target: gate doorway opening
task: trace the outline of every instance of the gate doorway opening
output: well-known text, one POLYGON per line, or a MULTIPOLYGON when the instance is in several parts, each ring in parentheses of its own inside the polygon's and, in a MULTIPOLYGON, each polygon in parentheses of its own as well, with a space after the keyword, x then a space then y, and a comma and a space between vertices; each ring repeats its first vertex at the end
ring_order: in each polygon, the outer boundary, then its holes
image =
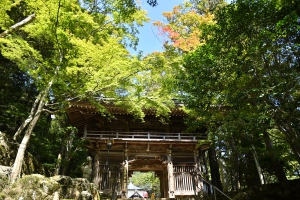
POLYGON ((131 177, 129 177, 129 184, 127 188, 128 194, 128 198, 129 198, 136 192, 137 192, 144 198, 151 198, 151 197, 155 198, 159 198, 161 197, 160 184, 161 179, 158 176, 154 171, 140 172, 142 171, 133 171, 131 175, 131 177))

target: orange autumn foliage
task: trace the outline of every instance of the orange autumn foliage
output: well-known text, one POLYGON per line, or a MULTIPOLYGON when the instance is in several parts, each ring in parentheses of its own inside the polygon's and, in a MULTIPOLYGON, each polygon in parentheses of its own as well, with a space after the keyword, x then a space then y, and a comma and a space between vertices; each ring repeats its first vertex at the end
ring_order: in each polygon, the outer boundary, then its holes
POLYGON ((164 23, 160 21, 154 22, 154 26, 158 27, 158 35, 164 39, 164 42, 182 51, 187 52, 195 50, 197 46, 201 45, 205 42, 202 37, 202 32, 201 28, 206 25, 213 23, 213 14, 208 12, 204 14, 199 14, 192 8, 190 4, 181 5, 175 6, 171 12, 164 12, 163 15, 166 19, 168 23, 164 23))

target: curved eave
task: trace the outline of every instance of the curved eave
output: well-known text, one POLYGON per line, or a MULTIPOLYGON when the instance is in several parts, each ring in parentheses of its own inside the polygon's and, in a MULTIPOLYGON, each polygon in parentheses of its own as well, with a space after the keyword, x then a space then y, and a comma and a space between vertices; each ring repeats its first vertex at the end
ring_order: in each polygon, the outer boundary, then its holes
MULTIPOLYGON (((70 107, 67 110, 68 113, 68 110, 80 110, 81 112, 93 114, 101 114, 97 107, 89 103, 71 103, 70 107)), ((130 113, 123 108, 110 104, 103 104, 108 112, 113 115, 132 115, 132 113, 130 113)), ((171 116, 187 116, 187 115, 182 109, 182 107, 177 105, 175 108, 170 108, 171 112, 168 114, 171 116)), ((151 108, 147 109, 143 109, 143 111, 145 114, 146 115, 156 115, 156 109, 154 108, 151 108)))

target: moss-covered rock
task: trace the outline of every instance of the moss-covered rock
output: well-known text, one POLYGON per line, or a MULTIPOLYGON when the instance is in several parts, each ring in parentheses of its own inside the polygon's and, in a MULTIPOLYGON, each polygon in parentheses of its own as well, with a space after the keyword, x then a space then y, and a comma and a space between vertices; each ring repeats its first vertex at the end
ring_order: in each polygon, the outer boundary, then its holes
MULTIPOLYGON (((12 166, 16 157, 17 152, 19 145, 11 138, 4 133, 0 131, 0 165, 5 166, 12 166)), ((22 167, 21 174, 43 174, 47 176, 50 176, 50 172, 41 164, 28 152, 26 152, 24 158, 22 167)))
MULTIPOLYGON (((3 174, 0 173, 0 191, 1 191, 7 186, 9 182, 8 177, 7 175, 3 174)), ((1 200, 1 196, 0 198, 1 200)))
POLYGON ((85 179, 79 178, 73 179, 69 177, 65 176, 57 176, 48 178, 42 175, 37 174, 33 174, 24 176, 11 185, 7 185, 0 194, 0 199, 3 200, 16 200, 14 199, 30 200, 34 199, 38 200, 43 199, 43 200, 64 199, 92 200, 100 200, 100 197, 97 188, 94 184, 90 183, 85 179))

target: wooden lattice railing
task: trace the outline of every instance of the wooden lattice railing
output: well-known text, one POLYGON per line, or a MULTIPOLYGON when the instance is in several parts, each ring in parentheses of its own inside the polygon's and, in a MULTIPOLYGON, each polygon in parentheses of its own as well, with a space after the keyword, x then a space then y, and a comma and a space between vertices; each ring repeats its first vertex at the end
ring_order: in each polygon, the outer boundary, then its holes
POLYGON ((186 141, 194 141, 206 139, 206 137, 202 136, 200 136, 196 133, 175 133, 155 132, 126 132, 106 131, 86 131, 85 129, 83 138, 88 139, 105 139, 112 138, 110 139, 131 140, 141 140, 139 141, 146 140, 153 140, 151 141, 158 140, 172 140, 177 141, 175 140, 186 141))
POLYGON ((195 173, 195 167, 193 166, 174 166, 174 172, 175 190, 175 195, 194 195, 195 193, 194 189, 195 180, 192 179, 196 178, 192 175, 195 173))
POLYGON ((100 190, 108 190, 106 189, 117 191, 121 191, 121 186, 122 174, 119 167, 115 166, 101 165, 99 165, 99 175, 98 173, 99 180, 99 184, 98 186, 100 190))

